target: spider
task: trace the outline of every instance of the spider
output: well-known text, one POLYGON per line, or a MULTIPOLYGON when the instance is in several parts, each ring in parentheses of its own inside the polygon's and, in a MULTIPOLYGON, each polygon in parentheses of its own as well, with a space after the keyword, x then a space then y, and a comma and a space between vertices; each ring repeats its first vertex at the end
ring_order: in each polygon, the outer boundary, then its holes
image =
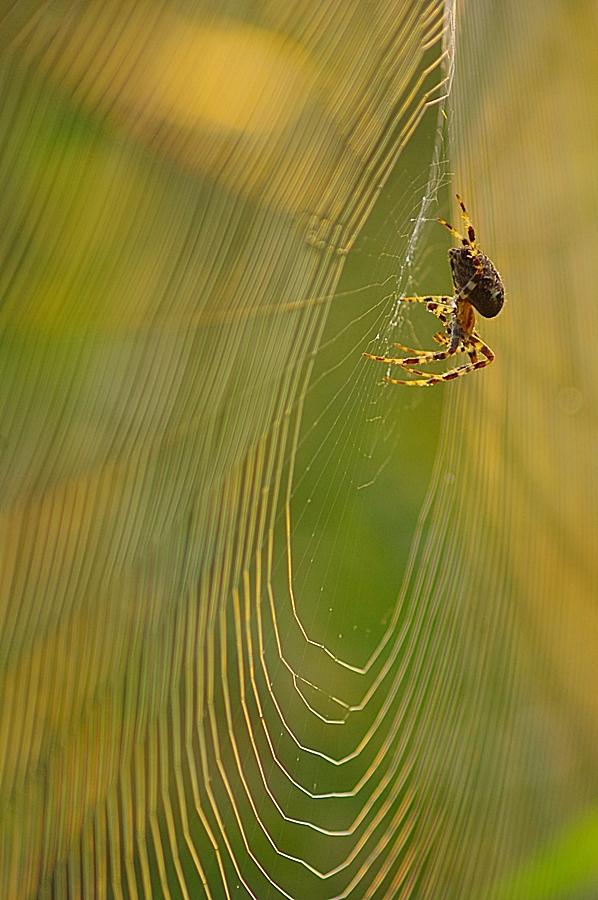
POLYGON ((405 297, 403 301, 426 303, 428 311, 437 316, 444 325, 445 333, 439 332, 433 339, 442 346, 442 350, 421 352, 416 351, 397 343, 398 348, 412 355, 402 358, 385 357, 364 353, 367 358, 393 365, 398 365, 410 373, 421 377, 409 380, 402 380, 385 377, 384 382, 417 386, 429 386, 445 381, 449 381, 491 364, 495 357, 493 351, 483 342, 475 329, 475 318, 474 307, 483 317, 492 318, 499 314, 504 302, 504 288, 500 275, 489 258, 477 249, 475 231, 461 197, 456 194, 462 213, 467 235, 463 237, 446 220, 438 219, 461 243, 461 247, 449 249, 448 253, 455 296, 405 297), (413 367, 449 358, 461 350, 469 354, 470 362, 438 374, 430 374, 413 367))

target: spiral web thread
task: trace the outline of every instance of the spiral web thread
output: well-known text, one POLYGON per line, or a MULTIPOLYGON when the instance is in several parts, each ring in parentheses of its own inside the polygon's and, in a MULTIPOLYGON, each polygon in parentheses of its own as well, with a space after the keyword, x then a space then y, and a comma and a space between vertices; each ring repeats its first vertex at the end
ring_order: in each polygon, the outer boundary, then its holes
MULTIPOLYGON (((2 681, 5 699, 0 729, 1 893, 8 897, 238 897, 414 897, 442 820, 424 750, 438 738, 433 708, 451 676, 451 610, 442 611, 442 578, 435 569, 440 546, 426 543, 427 513, 424 509, 400 600, 376 651, 361 665, 344 658, 312 638, 298 611, 293 566, 293 485, 302 411, 312 364, 343 261, 402 150, 427 109, 443 101, 451 78, 452 9, 416 1, 380 4, 375 28, 369 30, 369 6, 346 12, 343 4, 288 6, 285 21, 270 23, 324 59, 327 34, 359 41, 360 60, 326 112, 334 120, 310 131, 321 154, 324 134, 335 133, 319 192, 310 181, 309 164, 290 189, 278 187, 266 153, 248 157, 247 171, 214 182, 213 157, 182 157, 183 132, 151 132, 143 109, 135 117, 108 90, 96 95, 78 71, 81 34, 103 61, 113 4, 73 3, 58 11, 46 4, 11 36, 4 64, 6 229, 2 237, 4 306, 3 413, 9 435, 3 483, 2 681), (202 203, 189 201, 190 177, 171 173, 173 162, 199 166, 202 203), (255 197, 263 187, 280 201, 261 208, 255 197), (30 140, 52 165, 20 151, 30 140), (84 128, 68 117, 73 106, 90 118, 84 128), (93 115, 115 132, 93 131, 93 115)), ((133 33, 151 33, 173 7, 133 2, 123 8, 133 33)), ((278 167, 284 172, 306 132, 302 121, 286 137, 290 150, 278 167)), ((255 47, 272 52, 261 33, 247 32, 255 47)), ((442 727, 459 713, 448 705, 442 727)))

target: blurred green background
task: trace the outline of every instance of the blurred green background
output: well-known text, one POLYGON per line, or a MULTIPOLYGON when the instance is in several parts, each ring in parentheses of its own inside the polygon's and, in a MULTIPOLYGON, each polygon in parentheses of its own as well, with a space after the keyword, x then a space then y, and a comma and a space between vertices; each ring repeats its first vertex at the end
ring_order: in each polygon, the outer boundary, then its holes
POLYGON ((593 276, 598 258, 595 193, 597 13, 591 2, 471 3, 401 1, 259 3, 141 0, 5 3, 0 18, 1 82, 0 529, 0 896, 11 898, 439 898, 591 898, 597 885, 596 781, 596 366, 594 357, 593 276), (380 383, 386 369, 361 354, 392 352, 393 341, 429 349, 438 321, 400 296, 450 292, 449 233, 435 221, 441 215, 460 228, 454 190, 465 198, 481 244, 503 275, 508 299, 500 318, 477 325, 497 356, 492 367, 451 384, 421 390, 380 383))

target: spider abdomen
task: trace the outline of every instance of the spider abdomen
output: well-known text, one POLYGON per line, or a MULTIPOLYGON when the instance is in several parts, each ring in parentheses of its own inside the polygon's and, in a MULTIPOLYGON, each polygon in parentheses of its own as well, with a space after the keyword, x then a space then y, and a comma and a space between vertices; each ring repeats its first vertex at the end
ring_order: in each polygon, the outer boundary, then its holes
POLYGON ((504 301, 504 289, 501 278, 494 265, 488 257, 478 250, 475 257, 470 249, 466 246, 449 249, 449 255, 453 284, 457 294, 476 276, 476 259, 481 262, 483 273, 479 281, 467 296, 468 302, 483 316, 487 318, 495 317, 501 311, 504 301))

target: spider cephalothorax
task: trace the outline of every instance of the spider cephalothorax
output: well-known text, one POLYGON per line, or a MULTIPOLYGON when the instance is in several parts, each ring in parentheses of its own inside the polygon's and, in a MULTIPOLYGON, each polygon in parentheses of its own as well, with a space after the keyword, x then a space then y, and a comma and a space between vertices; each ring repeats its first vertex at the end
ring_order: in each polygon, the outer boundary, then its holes
POLYGON ((377 356, 365 353, 368 358, 399 366, 412 374, 423 377, 409 380, 402 380, 385 377, 385 382, 418 386, 428 386, 444 381, 451 380, 488 365, 494 360, 494 354, 475 331, 475 309, 484 317, 491 318, 499 314, 504 302, 504 289, 500 275, 489 258, 477 249, 475 231, 462 200, 457 194, 468 236, 461 236, 449 223, 442 219, 437 220, 450 230, 452 234, 460 240, 462 246, 448 250, 455 296, 405 297, 404 302, 426 302, 427 309, 439 318, 445 327, 445 333, 439 333, 433 338, 445 349, 420 353, 396 343, 399 349, 418 355, 401 358, 377 356), (455 354, 460 350, 467 352, 471 362, 438 374, 427 374, 412 367, 445 359, 455 354), (483 359, 478 359, 478 353, 482 355, 483 359))

